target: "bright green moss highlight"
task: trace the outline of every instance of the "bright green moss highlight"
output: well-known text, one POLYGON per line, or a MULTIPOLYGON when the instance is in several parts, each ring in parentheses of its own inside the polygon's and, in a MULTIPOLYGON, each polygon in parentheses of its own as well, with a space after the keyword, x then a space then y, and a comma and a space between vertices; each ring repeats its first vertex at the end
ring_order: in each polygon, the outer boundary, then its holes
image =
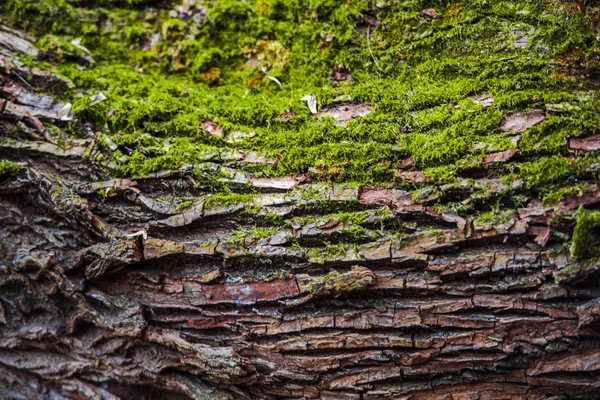
POLYGON ((546 157, 525 165, 521 169, 521 173, 527 184, 532 187, 550 184, 554 183, 570 175, 576 174, 579 170, 583 169, 584 165, 581 161, 562 157, 546 157))
POLYGON ((453 164, 444 166, 426 169, 423 174, 428 177, 434 183, 443 183, 451 181, 456 177, 457 172, 457 168, 453 164))
POLYGON ((176 210, 179 211, 188 209, 192 207, 195 203, 195 201, 191 200, 184 200, 177 205, 176 210))
MULTIPOLYGON (((61 93, 65 101, 72 101, 75 116, 92 124, 103 152, 95 162, 113 176, 138 177, 164 170, 182 171, 210 191, 231 190, 225 176, 204 171, 204 163, 221 162, 237 150, 264 152, 277 163, 264 166, 235 166, 263 177, 309 173, 317 181, 346 182, 414 188, 398 177, 398 163, 409 156, 434 184, 450 183, 464 170, 481 168, 484 155, 517 147, 526 159, 518 171, 494 166, 491 176, 522 175, 528 187, 534 188, 544 195, 571 185, 591 162, 568 158, 566 137, 593 134, 600 125, 600 96, 592 83, 568 75, 571 66, 593 66, 599 51, 592 21, 569 2, 561 4, 544 0, 520 1, 407 1, 376 4, 369 1, 227 0, 206 2, 207 12, 199 22, 174 18, 168 12, 178 5, 178 1, 102 0, 91 6, 66 0, 9 0, 0 5, 1 18, 37 36, 45 65, 72 81, 77 89, 61 93), (338 127, 331 118, 320 119, 312 115, 300 97, 315 93, 320 111, 332 104, 334 97, 345 96, 352 102, 372 105, 373 113, 338 127), (517 146, 512 134, 497 130, 503 118, 513 111, 547 108, 561 109, 524 133, 517 146), (210 134, 202 126, 206 120, 224 127, 224 131, 254 132, 254 136, 235 144, 210 134), (377 68, 367 49, 365 15, 376 15, 381 25, 371 29, 370 46, 382 69, 377 68), (244 96, 249 81, 266 73, 282 81, 282 89, 266 78, 244 96), (350 71, 352 82, 334 82, 328 79, 334 69, 350 71), (108 99, 91 107, 89 97, 102 90, 108 99), (482 93, 493 97, 493 104, 484 107, 475 100, 482 93), (70 42, 76 37, 91 53, 94 61, 70 42), (529 42, 522 48, 514 45, 521 32, 529 36, 529 42), (435 19, 420 16, 424 8, 435 8, 435 19)), ((209 195, 206 206, 249 203, 251 196, 232 194, 209 195)), ((415 198, 436 201, 435 189, 428 188, 415 192, 415 198)), ((68 131, 72 138, 82 136, 76 123, 68 131)))
POLYGON ((4 178, 16 175, 19 171, 20 170, 19 166, 12 162, 4 160, 0 160, 0 178, 4 178))
POLYGON ((474 224, 477 226, 485 226, 485 225, 493 227, 509 221, 514 218, 514 210, 493 210, 493 211, 481 214, 475 219, 474 224))
POLYGON ((227 242, 233 245, 250 245, 254 241, 267 238, 275 232, 275 228, 268 228, 256 227, 251 229, 245 228, 240 228, 233 231, 227 242))
POLYGON ((573 233, 571 249, 571 254, 573 258, 582 259, 596 257, 600 256, 600 212, 594 211, 586 211, 581 205, 577 213, 577 221, 573 233))
POLYGON ((565 196, 580 196, 588 189, 589 185, 586 181, 585 183, 577 185, 570 187, 566 187, 555 190, 549 193, 543 197, 543 206, 553 206, 561 202, 565 196))

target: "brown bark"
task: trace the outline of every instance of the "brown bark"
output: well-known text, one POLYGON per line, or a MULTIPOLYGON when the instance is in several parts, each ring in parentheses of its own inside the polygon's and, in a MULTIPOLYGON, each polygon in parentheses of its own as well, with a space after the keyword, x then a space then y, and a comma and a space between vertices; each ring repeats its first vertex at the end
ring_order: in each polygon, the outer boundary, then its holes
MULTIPOLYGON (((87 161, 97 150, 93 140, 85 138, 66 150, 49 141, 39 120, 50 119, 60 125, 65 104, 38 95, 24 96, 63 83, 51 74, 20 67, 0 55, 0 130, 20 129, 24 136, 20 141, 2 142, 0 152, 6 158, 20 161, 20 172, 0 183, 0 392, 2 398, 197 398, 220 399, 267 398, 354 399, 521 398, 594 398, 600 395, 600 350, 598 328, 600 313, 597 263, 569 269, 570 259, 545 247, 550 233, 566 229, 555 214, 572 215, 580 204, 593 205, 600 201, 597 186, 550 209, 534 201, 505 221, 481 224, 450 214, 436 212, 431 206, 434 201, 476 201, 522 183, 482 178, 462 185, 432 186, 431 195, 419 200, 400 190, 311 183, 304 177, 253 180, 249 183, 262 192, 248 204, 204 206, 203 200, 183 212, 161 198, 197 193, 189 180, 174 173, 133 180, 108 180, 87 161), (327 218, 325 210, 340 208, 374 211, 360 225, 373 228, 402 222, 408 234, 360 243, 334 255, 309 252, 306 247, 318 238, 345 239, 344 221, 327 218), (309 223, 282 229, 265 237, 231 241, 232 231, 240 225, 252 225, 244 211, 257 206, 283 216, 324 216, 309 223), (304 199, 298 190, 309 185, 320 194, 320 199, 304 199), (374 212, 382 206, 392 211, 388 215, 374 212), (95 194, 102 188, 109 196, 104 200, 95 194), (294 240, 308 245, 299 249, 291 245, 294 240)), ((597 150, 597 139, 570 141, 573 149, 597 150)), ((486 165, 510 161, 514 151, 487 156, 486 165)), ((522 117, 507 128, 521 133, 522 117)))

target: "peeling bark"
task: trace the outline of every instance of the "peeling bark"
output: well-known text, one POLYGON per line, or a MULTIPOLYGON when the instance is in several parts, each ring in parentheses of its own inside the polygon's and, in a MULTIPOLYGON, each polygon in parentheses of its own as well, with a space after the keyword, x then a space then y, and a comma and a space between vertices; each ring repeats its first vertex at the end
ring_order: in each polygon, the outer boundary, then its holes
MULTIPOLYGON (((434 184, 420 170, 399 172, 408 182, 425 184, 421 195, 398 189, 313 182, 308 175, 258 178, 236 167, 236 163, 273 164, 265 155, 235 150, 212 164, 225 180, 256 189, 257 193, 240 202, 218 203, 176 171, 166 171, 140 178, 110 179, 88 160, 100 150, 98 140, 80 139, 62 147, 53 142, 40 120, 64 124, 69 117, 67 107, 47 93, 50 86, 67 84, 52 74, 26 69, 0 55, 0 131, 4 134, 20 124, 27 136, 0 143, 1 156, 20 161, 18 173, 3 179, 0 185, 0 388, 3 398, 154 398, 261 399, 296 398, 314 399, 597 398, 600 394, 600 295, 597 260, 579 261, 562 252, 550 236, 572 229, 562 221, 574 216, 581 205, 596 207, 600 204, 600 189, 591 184, 579 195, 568 195, 551 208, 534 199, 500 219, 466 218, 433 206, 453 202, 488 204, 510 190, 526 190, 521 179, 459 178, 452 184, 434 184), (288 218, 263 235, 236 235, 236 228, 253 226, 246 211, 259 208, 256 218, 269 214, 288 218), (344 220, 328 214, 342 206, 363 216, 358 220, 344 220), (404 235, 389 234, 392 224, 402 224, 404 235), (351 229, 366 229, 366 235, 354 241, 351 229), (195 200, 183 210, 180 206, 191 191, 195 200), (323 246, 324 237, 342 246, 323 246), (30 75, 27 85, 13 77, 30 75)), ((521 133, 545 119, 543 111, 514 113, 502 121, 499 130, 521 133)), ((324 110, 316 117, 331 116, 339 123, 371 111, 370 106, 352 106, 324 110)), ((12 32, 0 30, 0 46, 34 55, 35 46, 12 32)), ((485 155, 483 169, 515 161, 516 149, 485 155)), ((598 151, 598 138, 569 139, 571 150, 598 151)), ((201 127, 217 137, 225 136, 224 128, 206 120, 201 127)), ((423 10, 422 19, 436 18, 435 10, 423 10)), ((398 168, 414 167, 407 157, 398 168)))

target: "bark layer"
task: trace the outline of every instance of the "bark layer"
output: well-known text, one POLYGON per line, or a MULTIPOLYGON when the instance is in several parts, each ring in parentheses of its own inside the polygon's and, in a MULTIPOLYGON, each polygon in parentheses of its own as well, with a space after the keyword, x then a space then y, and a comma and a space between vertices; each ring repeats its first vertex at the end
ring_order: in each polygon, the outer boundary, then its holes
MULTIPOLYGON (((234 188, 252 188, 253 194, 217 202, 181 169, 110 179, 102 166, 91 161, 112 145, 96 137, 59 143, 43 123, 64 127, 72 121, 70 106, 51 94, 70 87, 60 76, 20 64, 15 53, 37 54, 36 48, 21 33, 6 29, 0 32, 0 45, 7 55, 0 55, 0 132, 9 139, 0 142, 0 155, 15 162, 2 171, 0 192, 0 392, 3 398, 59 398, 354 399, 522 398, 533 399, 592 398, 600 397, 600 292, 595 249, 581 250, 587 256, 575 259, 557 240, 572 233, 575 222, 586 219, 580 207, 594 208, 600 204, 600 190, 593 182, 597 167, 591 166, 582 173, 592 182, 578 193, 566 193, 555 206, 544 206, 519 175, 506 180, 488 176, 490 171, 520 158, 516 150, 489 152, 477 168, 465 168, 452 184, 436 184, 407 158, 398 167, 401 179, 420 185, 420 191, 316 181, 311 174, 258 178, 247 170, 274 162, 264 155, 233 150, 229 158, 215 159, 204 173, 217 175, 234 188), (464 217, 439 205, 472 204, 478 214, 464 217), (506 194, 527 194, 527 202, 519 208, 506 194), (504 208, 482 217, 483 211, 498 200, 504 208)), ((508 115, 497 129, 519 135, 543 121, 551 111, 529 110, 508 115)), ((581 153, 599 151, 597 136, 567 139, 565 146, 576 161, 581 153)), ((369 105, 326 110, 338 123, 370 113, 369 105)), ((590 220, 589 226, 577 222, 581 233, 589 235, 579 246, 598 241, 597 225, 590 220)), ((226 135, 214 125, 203 128, 212 134, 226 135)), ((423 19, 436 13, 424 10, 423 19)))

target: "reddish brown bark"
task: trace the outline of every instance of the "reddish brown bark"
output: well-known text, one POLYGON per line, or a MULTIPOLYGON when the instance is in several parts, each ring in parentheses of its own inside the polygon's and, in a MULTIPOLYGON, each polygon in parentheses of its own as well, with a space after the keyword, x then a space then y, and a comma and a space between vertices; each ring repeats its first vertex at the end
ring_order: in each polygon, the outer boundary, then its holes
MULTIPOLYGON (((174 172, 159 173, 144 179, 108 179, 85 158, 98 150, 92 139, 82 139, 67 149, 45 140, 40 118, 60 123, 65 105, 54 101, 42 108, 24 104, 19 77, 28 76, 38 92, 61 81, 50 74, 16 66, 2 56, 0 131, 20 125, 29 136, 20 141, 1 142, 0 151, 4 157, 21 161, 19 173, 3 179, 0 187, 0 393, 7 398, 202 398, 217 399, 294 398, 323 399, 594 398, 600 395, 600 372, 598 263, 573 266, 569 255, 556 255, 557 245, 546 247, 550 236, 568 229, 557 216, 572 216, 579 205, 599 205, 599 189, 592 185, 580 196, 568 196, 551 209, 534 200, 502 221, 471 220, 432 208, 433 202, 484 202, 508 189, 521 189, 521 180, 465 179, 451 185, 430 185, 427 194, 418 198, 403 190, 312 183, 305 175, 243 181, 261 192, 246 204, 207 204, 188 180, 174 172), (311 251, 311 243, 322 238, 346 239, 351 222, 318 215, 322 211, 342 206, 352 210, 372 210, 358 225, 383 230, 390 224, 401 223, 407 234, 348 244, 341 252, 311 251), (232 238, 235 227, 253 224, 243 212, 259 206, 277 215, 315 217, 260 237, 232 238), (180 210, 164 198, 176 199, 191 191, 199 198, 190 209, 180 210), (311 198, 301 196, 303 187, 320 194, 311 198), (98 197, 97 190, 105 190, 106 198, 98 197)), ((540 111, 510 116, 501 126, 516 133, 544 118, 540 111)), ((484 167, 513 159, 514 150, 485 156, 484 167)), ((595 140, 570 139, 571 149, 597 151, 595 140)), ((264 163, 264 156, 247 154, 233 162, 264 163)), ((402 173, 416 183, 427 181, 420 171, 402 173)), ((217 134, 219 129, 211 123, 204 128, 217 134)), ((343 110, 340 120, 357 110, 343 110)), ((435 17, 425 9, 423 18, 435 17)))

